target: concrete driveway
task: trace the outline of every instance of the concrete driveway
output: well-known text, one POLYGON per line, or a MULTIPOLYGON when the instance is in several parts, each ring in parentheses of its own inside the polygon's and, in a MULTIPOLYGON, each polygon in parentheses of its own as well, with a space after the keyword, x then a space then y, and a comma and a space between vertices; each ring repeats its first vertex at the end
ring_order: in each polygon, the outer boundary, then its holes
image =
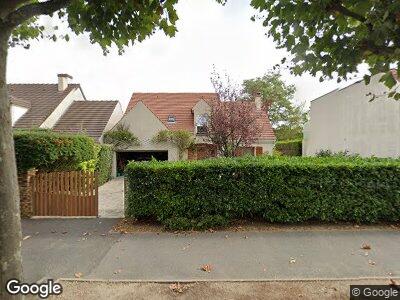
POLYGON ((202 232, 182 234, 165 233, 145 233, 123 234, 110 231, 118 219, 85 219, 45 220, 23 220, 23 233, 26 238, 23 242, 23 264, 26 281, 38 280, 45 276, 50 278, 73 277, 75 273, 82 273, 82 278, 102 279, 111 280, 118 279, 160 281, 215 280, 246 280, 354 278, 367 277, 400 277, 400 261, 398 257, 400 250, 400 233, 399 229, 332 230, 324 230, 256 232, 202 232), (201 271, 201 266, 210 264, 210 272, 201 271), (371 246, 371 250, 361 249, 363 242, 371 246))
POLYGON ((110 181, 99 187, 99 217, 104 218, 124 218, 124 177, 119 177, 110 181))

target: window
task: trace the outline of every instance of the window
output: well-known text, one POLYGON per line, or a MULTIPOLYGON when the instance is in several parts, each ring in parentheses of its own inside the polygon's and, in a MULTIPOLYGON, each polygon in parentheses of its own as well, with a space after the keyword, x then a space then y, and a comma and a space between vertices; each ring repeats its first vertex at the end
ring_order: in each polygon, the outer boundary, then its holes
POLYGON ((203 135, 207 133, 207 128, 208 116, 207 114, 204 114, 197 116, 196 123, 196 133, 199 135, 203 135))
POLYGON ((176 119, 174 115, 169 115, 167 121, 169 123, 176 123, 176 119))

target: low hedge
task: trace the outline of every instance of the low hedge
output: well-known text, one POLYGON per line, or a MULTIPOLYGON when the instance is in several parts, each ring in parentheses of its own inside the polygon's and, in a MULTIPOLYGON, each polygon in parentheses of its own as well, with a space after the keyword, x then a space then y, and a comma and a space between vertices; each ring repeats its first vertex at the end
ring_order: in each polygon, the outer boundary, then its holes
POLYGON ((261 218, 269 222, 292 223, 315 220, 326 222, 334 222, 343 221, 372 223, 382 221, 400 221, 400 160, 333 157, 316 158, 312 157, 247 157, 231 159, 215 159, 196 161, 130 163, 126 169, 128 188, 125 206, 126 216, 140 219, 149 218, 155 219, 172 229, 207 228, 225 224, 233 219, 250 218, 261 218))
POLYGON ((277 141, 275 145, 275 150, 286 156, 302 156, 302 141, 301 139, 297 139, 295 140, 277 141))
POLYGON ((75 170, 79 168, 79 164, 96 158, 95 143, 93 139, 88 136, 80 134, 70 134, 58 133, 48 130, 16 130, 14 133, 14 139, 17 167, 19 171, 25 171, 34 168, 45 171, 70 170, 75 170))
POLYGON ((98 177, 99 185, 102 185, 107 182, 111 178, 112 166, 112 152, 113 154, 112 146, 103 144, 104 145, 100 145, 100 149, 98 153, 98 156, 96 165, 96 169, 98 173, 98 177))

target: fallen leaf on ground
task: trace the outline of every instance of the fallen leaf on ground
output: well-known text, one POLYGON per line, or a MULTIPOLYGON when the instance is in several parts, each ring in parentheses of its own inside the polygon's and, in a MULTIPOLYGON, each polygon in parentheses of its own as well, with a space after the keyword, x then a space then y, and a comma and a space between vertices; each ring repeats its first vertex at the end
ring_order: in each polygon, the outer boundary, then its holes
POLYGON ((78 272, 73 275, 77 278, 83 277, 81 276, 84 275, 80 272, 78 272))
POLYGON ((178 283, 174 283, 169 286, 170 290, 176 293, 182 293, 186 290, 187 290, 188 287, 187 286, 183 286, 178 283))
POLYGON ((225 235, 226 240, 228 237, 228 235, 225 235))
POLYGON ((106 234, 104 232, 103 234, 99 234, 102 236, 106 236, 106 234))
POLYGON ((26 240, 30 238, 32 236, 29 235, 27 236, 26 236, 22 239, 25 240, 26 240))
POLYGON ((371 250, 371 246, 368 244, 364 243, 363 245, 362 243, 361 249, 367 250, 371 250))
POLYGON ((38 235, 39 233, 40 232, 35 232, 35 235, 38 235))
POLYGON ((390 281, 389 285, 394 286, 399 286, 399 282, 398 284, 394 279, 390 279, 390 281))
POLYGON ((296 262, 296 259, 292 257, 291 256, 289 262, 292 264, 296 262))
POLYGON ((376 263, 374 261, 370 260, 367 262, 371 265, 375 265, 376 263))
POLYGON ((201 269, 202 271, 207 272, 209 272, 207 273, 211 272, 212 268, 211 265, 207 264, 206 264, 202 266, 201 269))
POLYGON ((63 231, 62 234, 64 234, 68 233, 68 231, 63 231))
POLYGON ((208 231, 212 233, 215 232, 211 227, 208 231))
POLYGON ((51 230, 51 233, 57 233, 57 231, 55 230, 51 230))
POLYGON ((242 237, 245 239, 246 239, 249 237, 247 236, 242 237))
POLYGON ((114 270, 114 274, 118 274, 122 272, 122 271, 123 270, 119 269, 115 271, 114 270))

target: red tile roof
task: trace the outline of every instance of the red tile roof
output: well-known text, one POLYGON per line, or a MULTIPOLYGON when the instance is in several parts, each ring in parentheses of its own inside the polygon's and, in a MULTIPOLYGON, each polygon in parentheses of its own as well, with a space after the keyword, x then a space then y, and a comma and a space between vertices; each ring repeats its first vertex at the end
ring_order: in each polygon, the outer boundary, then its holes
POLYGON ((187 130, 193 132, 194 130, 194 118, 192 112, 192 108, 198 101, 202 100, 209 101, 217 97, 217 93, 134 93, 127 108, 127 112, 134 107, 140 100, 153 112, 168 129, 173 130, 187 130), (172 124, 167 122, 169 114, 175 116, 177 122, 172 124))
POLYGON ((56 131, 75 133, 83 132, 96 139, 99 140, 103 133, 105 128, 108 123, 113 112, 119 101, 101 101, 87 100, 85 101, 74 101, 68 109, 57 122, 53 129, 56 131))
POLYGON ((14 126, 16 128, 24 128, 39 127, 49 116, 54 110, 71 91, 75 89, 80 88, 80 84, 69 84, 65 90, 61 92, 58 91, 58 84, 7 84, 8 92, 11 97, 20 99, 31 104, 30 108, 22 117, 18 119, 14 126))
MULTIPOLYGON (((130 111, 140 100, 157 118, 170 130, 186 130, 194 133, 194 116, 192 112, 192 109, 198 101, 203 100, 208 102, 218 97, 217 93, 133 93, 133 94, 127 108, 126 112, 130 111), (168 123, 168 116, 172 115, 176 117, 176 123, 168 123)), ((256 116, 257 122, 261 129, 260 139, 276 139, 269 120, 268 115, 264 109, 260 110, 256 110, 254 102, 249 102, 249 104, 254 106, 254 112, 256 116)))

